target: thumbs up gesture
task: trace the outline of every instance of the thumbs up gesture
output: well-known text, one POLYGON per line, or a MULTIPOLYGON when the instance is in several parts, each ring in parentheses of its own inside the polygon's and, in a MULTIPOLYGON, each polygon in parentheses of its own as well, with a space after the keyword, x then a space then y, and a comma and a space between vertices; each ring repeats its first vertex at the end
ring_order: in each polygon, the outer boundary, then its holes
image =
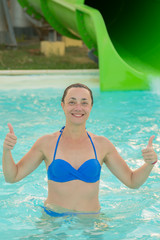
POLYGON ((3 148, 3 150, 12 150, 14 147, 17 141, 17 138, 14 133, 13 126, 9 123, 8 122, 9 134, 8 132, 4 141, 3 148))
POLYGON ((157 155, 154 150, 152 144, 153 140, 155 136, 154 135, 150 137, 148 144, 146 148, 142 150, 142 155, 145 162, 152 165, 156 163, 158 161, 157 156, 157 155))

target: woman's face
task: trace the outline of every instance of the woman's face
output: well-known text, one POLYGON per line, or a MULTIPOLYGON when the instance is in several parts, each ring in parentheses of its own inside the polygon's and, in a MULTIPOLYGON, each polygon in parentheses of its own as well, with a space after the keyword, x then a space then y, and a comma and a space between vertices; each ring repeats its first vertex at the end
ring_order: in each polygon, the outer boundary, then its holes
POLYGON ((64 100, 64 104, 62 101, 61 105, 64 111, 66 117, 66 121, 68 121, 75 124, 81 124, 85 123, 89 116, 92 108, 92 103, 90 93, 87 89, 83 88, 70 88, 68 91, 66 96, 64 100))

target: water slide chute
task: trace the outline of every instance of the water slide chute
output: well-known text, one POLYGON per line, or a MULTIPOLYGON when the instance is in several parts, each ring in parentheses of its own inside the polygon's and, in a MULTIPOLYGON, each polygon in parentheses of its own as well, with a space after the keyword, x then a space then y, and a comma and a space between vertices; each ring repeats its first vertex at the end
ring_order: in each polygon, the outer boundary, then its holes
POLYGON ((158 0, 109 0, 105 2, 101 0, 96 1, 86 0, 18 0, 21 5, 29 15, 33 16, 38 20, 45 19, 56 31, 65 36, 76 39, 82 39, 88 48, 94 50, 94 54, 98 56, 99 61, 100 87, 101 91, 112 90, 150 90, 150 79, 155 76, 160 77, 160 1, 158 0))

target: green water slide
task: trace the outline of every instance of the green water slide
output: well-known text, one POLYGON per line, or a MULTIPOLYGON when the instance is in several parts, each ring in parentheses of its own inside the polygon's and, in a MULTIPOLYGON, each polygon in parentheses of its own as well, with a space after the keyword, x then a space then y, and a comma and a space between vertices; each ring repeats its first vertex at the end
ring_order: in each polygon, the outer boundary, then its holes
POLYGON ((150 90, 150 79, 160 77, 160 0, 105 0, 107 1, 98 0, 18 0, 27 13, 39 20, 44 19, 58 32, 65 36, 76 39, 82 39, 85 44, 98 58, 100 78, 100 88, 102 91, 117 90, 150 90))

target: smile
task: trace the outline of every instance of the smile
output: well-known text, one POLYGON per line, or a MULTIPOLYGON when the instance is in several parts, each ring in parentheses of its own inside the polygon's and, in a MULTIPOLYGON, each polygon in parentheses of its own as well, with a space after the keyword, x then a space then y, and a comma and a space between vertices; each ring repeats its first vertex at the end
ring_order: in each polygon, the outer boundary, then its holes
POLYGON ((75 118, 80 118, 84 116, 84 114, 73 114, 72 112, 72 116, 77 117, 75 118))

